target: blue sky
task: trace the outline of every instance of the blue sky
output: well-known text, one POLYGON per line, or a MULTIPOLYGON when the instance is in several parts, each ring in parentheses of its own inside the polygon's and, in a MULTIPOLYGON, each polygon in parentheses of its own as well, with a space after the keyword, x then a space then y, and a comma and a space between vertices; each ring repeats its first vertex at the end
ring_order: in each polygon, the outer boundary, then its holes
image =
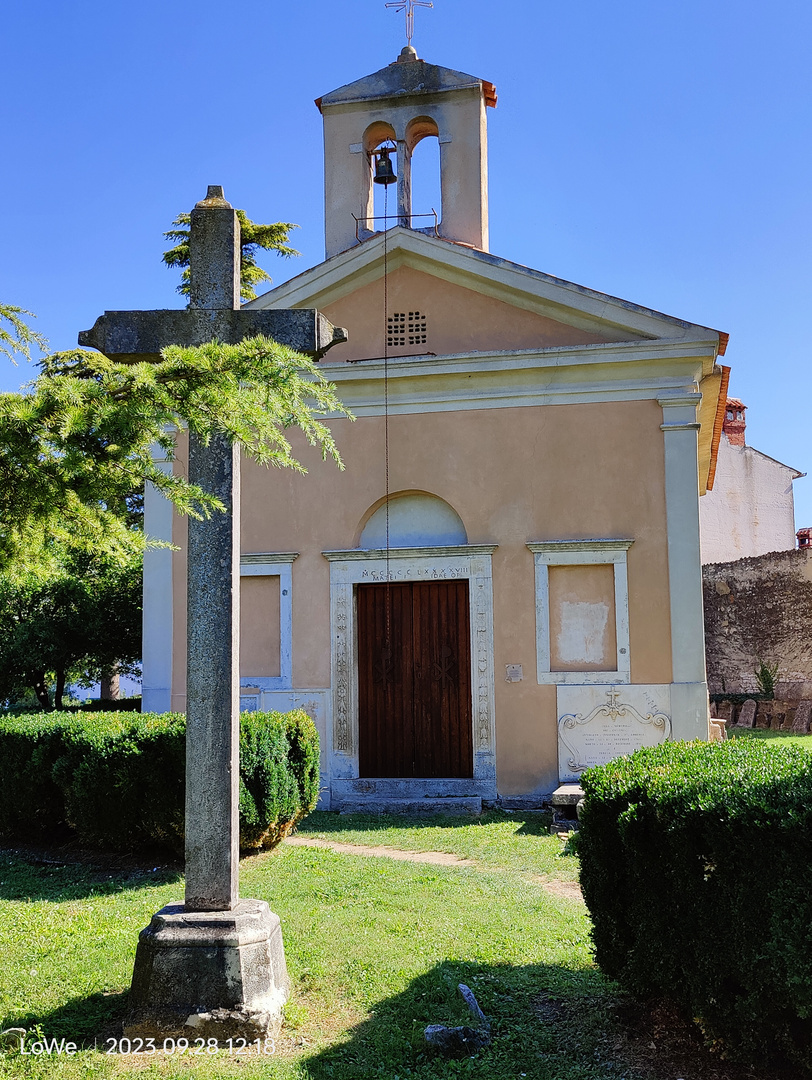
MULTIPOLYGON (((496 254, 599 290, 730 333, 731 392, 748 403, 748 443, 800 470, 812 472, 809 315, 812 280, 812 63, 812 7, 807 0, 627 0, 621 5, 589 0, 563 4, 539 0, 436 0, 433 11, 418 10, 415 46, 422 57, 496 83, 500 105, 489 113, 491 248, 496 254)), ((176 275, 161 265, 162 232, 215 182, 256 221, 296 221, 300 260, 265 260, 277 284, 323 258, 321 120, 312 100, 393 60, 404 43, 404 19, 377 0, 282 2, 278 0, 141 0, 133 5, 100 0, 3 0, 0 69, 3 197, 0 201, 0 298, 37 312, 36 326, 56 348, 70 347, 103 310, 181 306, 176 275)), ((797 525, 812 525, 812 476, 795 484, 797 525)), ((0 360, 0 389, 14 389, 34 372, 0 360)))

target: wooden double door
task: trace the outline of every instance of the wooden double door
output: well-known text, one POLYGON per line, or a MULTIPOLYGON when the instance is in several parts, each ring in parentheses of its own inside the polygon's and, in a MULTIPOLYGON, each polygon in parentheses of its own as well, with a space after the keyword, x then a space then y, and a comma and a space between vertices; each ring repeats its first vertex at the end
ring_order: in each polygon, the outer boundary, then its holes
POLYGON ((468 581, 446 581, 357 586, 358 696, 359 720, 359 771, 361 777, 467 778, 473 777, 473 758, 468 581))

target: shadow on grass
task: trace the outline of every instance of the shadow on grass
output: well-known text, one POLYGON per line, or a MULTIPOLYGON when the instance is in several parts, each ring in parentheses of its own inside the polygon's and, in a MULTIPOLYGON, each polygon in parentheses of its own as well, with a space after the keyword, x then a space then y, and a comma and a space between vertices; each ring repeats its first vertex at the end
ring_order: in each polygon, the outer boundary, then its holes
POLYGON ((107 1048, 106 1038, 120 1038, 124 1016, 126 1011, 129 991, 114 993, 96 993, 87 997, 73 999, 49 1013, 38 1014, 33 1012, 13 1018, 6 1026, 20 1027, 30 1031, 38 1027, 46 1038, 64 1039, 75 1042, 82 1049, 96 1046, 101 1052, 107 1048))
POLYGON ((47 854, 5 849, 0 851, 0 900, 13 901, 40 901, 62 902, 119 893, 176 882, 181 878, 181 871, 177 866, 157 865, 121 865, 121 859, 113 856, 106 862, 104 854, 99 853, 97 862, 72 862, 70 855, 65 855, 63 862, 57 853, 51 852, 47 854))
POLYGON ((380 1080, 466 1076, 483 1080, 505 1080, 523 1076, 537 1080, 581 1080, 624 1076, 636 1080, 640 1074, 613 1064, 615 989, 594 969, 544 965, 513 966, 444 961, 411 982, 406 990, 374 1004, 370 1018, 350 1031, 348 1039, 300 1062, 309 1080, 380 1080), (473 1022, 456 988, 461 981, 471 987, 492 1026, 492 1046, 458 1062, 435 1056, 426 1046, 423 1033, 429 1023, 456 1026, 473 1022))
POLYGON ((491 824, 497 822, 509 822, 519 826, 516 833, 544 836, 549 835, 548 829, 551 819, 550 811, 514 811, 486 810, 479 817, 465 816, 447 816, 438 814, 414 816, 379 814, 343 814, 332 811, 314 811, 302 821, 298 831, 306 833, 311 832, 337 833, 349 830, 374 833, 394 828, 404 828, 413 829, 442 827, 447 828, 469 827, 474 824, 491 824))
POLYGON ((595 968, 544 964, 521 966, 444 961, 411 982, 405 991, 375 1003, 368 1019, 349 1031, 347 1040, 300 1060, 301 1076, 307 1080, 448 1080, 463 1076, 477 1080, 667 1080, 682 1077, 705 1080, 802 1080, 797 1069, 775 1063, 765 1067, 736 1063, 706 1049, 698 1027, 666 1002, 636 1002, 626 997, 595 968), (491 1026, 492 1045, 470 1056, 452 1059, 428 1051, 423 1032, 428 1023, 455 1026, 472 1023, 456 988, 460 981, 472 988, 491 1026))

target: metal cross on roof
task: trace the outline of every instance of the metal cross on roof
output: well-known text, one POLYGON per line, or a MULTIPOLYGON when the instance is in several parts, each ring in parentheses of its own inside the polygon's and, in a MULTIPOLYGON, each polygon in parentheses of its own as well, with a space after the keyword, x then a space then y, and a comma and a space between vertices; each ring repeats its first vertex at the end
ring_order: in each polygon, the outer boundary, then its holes
POLYGON ((433 3, 422 0, 396 0, 396 2, 385 3, 387 8, 393 8, 399 11, 405 11, 406 15, 406 27, 407 43, 410 47, 414 33, 414 11, 415 7, 420 6, 428 8, 433 8, 433 3))

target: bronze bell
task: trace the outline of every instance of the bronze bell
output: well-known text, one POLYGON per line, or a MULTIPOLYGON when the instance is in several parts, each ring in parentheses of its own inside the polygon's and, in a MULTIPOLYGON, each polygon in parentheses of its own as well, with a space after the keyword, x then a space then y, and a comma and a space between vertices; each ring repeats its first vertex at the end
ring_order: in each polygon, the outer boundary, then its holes
POLYGON ((392 151, 390 147, 381 147, 376 153, 374 183, 386 186, 396 182, 397 178, 394 168, 389 156, 392 151))

